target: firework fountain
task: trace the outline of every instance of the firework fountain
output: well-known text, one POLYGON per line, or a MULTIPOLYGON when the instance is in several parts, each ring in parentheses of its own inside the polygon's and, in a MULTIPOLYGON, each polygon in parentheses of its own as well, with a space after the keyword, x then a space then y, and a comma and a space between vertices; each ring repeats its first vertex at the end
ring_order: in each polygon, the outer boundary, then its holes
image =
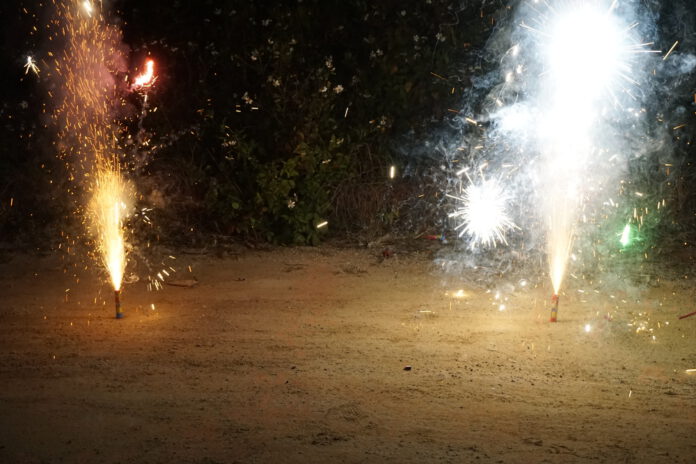
MULTIPOLYGON (((123 317, 120 299, 128 253, 127 220, 134 206, 135 191, 124 175, 126 164, 124 152, 120 144, 124 130, 120 122, 123 116, 119 112, 123 106, 123 86, 117 77, 125 75, 125 63, 120 31, 115 27, 108 24, 99 8, 88 0, 55 0, 55 17, 48 26, 54 31, 52 41, 63 48, 50 53, 53 59, 50 75, 58 85, 57 103, 53 116, 58 127, 59 155, 69 169, 74 186, 71 192, 77 199, 76 213, 86 226, 88 239, 92 243, 95 256, 106 269, 114 294, 117 319, 123 317), (91 198, 85 201, 84 196, 91 198)), ((144 75, 134 80, 133 89, 152 85, 154 65, 150 60, 144 75)))
POLYGON ((553 291, 551 321, 556 322, 560 290, 567 268, 579 209, 581 205, 583 185, 592 156, 600 153, 598 133, 601 128, 601 116, 607 104, 619 104, 610 100, 615 94, 620 78, 629 79, 626 52, 634 50, 623 31, 630 30, 613 13, 617 0, 607 8, 599 2, 584 1, 567 4, 563 11, 550 10, 548 19, 537 29, 526 24, 522 25, 539 36, 545 70, 542 80, 542 90, 539 94, 537 107, 541 109, 541 127, 537 136, 542 146, 543 165, 546 169, 541 185, 544 213, 547 225, 547 254, 553 291))
MULTIPOLYGON (((600 171, 612 160, 626 162, 631 154, 631 142, 627 142, 639 129, 645 116, 644 104, 645 92, 639 88, 647 57, 653 52, 651 44, 641 42, 639 36, 647 30, 637 21, 636 2, 629 0, 558 0, 520 2, 515 28, 504 30, 509 46, 500 60, 503 82, 491 90, 478 121, 486 121, 487 131, 475 147, 486 155, 485 166, 515 166, 510 172, 488 175, 499 180, 496 193, 489 195, 455 195, 461 205, 451 216, 461 219, 462 234, 468 234, 470 242, 482 245, 507 244, 503 232, 519 227, 528 230, 543 230, 548 271, 553 291, 551 321, 556 322, 560 295, 580 222, 587 221, 586 211, 622 170, 617 168, 610 173, 600 171), (520 213, 514 217, 504 207, 513 201, 529 203, 516 205, 520 213), (471 214, 479 210, 486 214, 471 214)), ((481 189, 485 184, 469 180, 471 189, 481 189)))

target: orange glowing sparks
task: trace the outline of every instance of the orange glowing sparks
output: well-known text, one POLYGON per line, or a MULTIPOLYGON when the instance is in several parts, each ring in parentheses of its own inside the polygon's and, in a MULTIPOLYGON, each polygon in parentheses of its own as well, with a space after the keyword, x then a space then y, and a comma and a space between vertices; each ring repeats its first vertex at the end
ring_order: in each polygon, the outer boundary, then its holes
POLYGON ((145 71, 141 74, 136 77, 132 85, 133 89, 148 88, 152 86, 157 78, 154 74, 154 62, 152 59, 148 59, 145 64, 145 71))
POLYGON ((108 23, 90 1, 54 0, 56 16, 50 24, 56 38, 54 42, 62 47, 49 53, 52 58, 50 76, 61 88, 57 93, 53 117, 58 128, 59 157, 67 162, 76 195, 75 215, 82 220, 93 247, 93 256, 104 265, 115 291, 121 290, 126 263, 126 230, 125 225, 134 196, 122 172, 123 149, 120 143, 124 130, 116 117, 121 100, 115 76, 124 71, 120 30, 108 23))
POLYGON ((98 248, 104 264, 109 274, 114 290, 120 290, 126 265, 126 250, 124 237, 125 233, 124 223, 128 213, 127 201, 130 197, 125 183, 120 172, 113 170, 105 170, 99 173, 90 209, 91 217, 98 241, 98 248))

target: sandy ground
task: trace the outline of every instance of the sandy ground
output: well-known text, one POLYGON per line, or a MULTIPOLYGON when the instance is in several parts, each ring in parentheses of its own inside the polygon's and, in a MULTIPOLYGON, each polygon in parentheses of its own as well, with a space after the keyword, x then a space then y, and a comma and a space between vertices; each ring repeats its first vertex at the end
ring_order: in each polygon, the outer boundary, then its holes
POLYGON ((147 292, 142 282, 126 286, 123 299, 127 318, 115 321, 111 301, 103 306, 96 276, 76 281, 62 272, 58 259, 15 256, 1 265, 3 288, 0 317, 0 463, 160 463, 347 462, 406 463, 411 462, 552 463, 593 462, 622 463, 696 463, 696 376, 685 371, 696 366, 696 317, 677 321, 677 315, 694 310, 693 290, 663 286, 632 300, 621 294, 588 296, 573 289, 562 297, 559 323, 548 324, 548 288, 519 289, 506 296, 504 312, 494 294, 462 286, 439 272, 428 253, 398 253, 384 260, 378 251, 325 248, 250 250, 224 257, 180 254, 179 264, 190 264, 200 284, 193 288, 167 287, 159 292, 147 292), (647 330, 635 334, 641 323, 647 330))

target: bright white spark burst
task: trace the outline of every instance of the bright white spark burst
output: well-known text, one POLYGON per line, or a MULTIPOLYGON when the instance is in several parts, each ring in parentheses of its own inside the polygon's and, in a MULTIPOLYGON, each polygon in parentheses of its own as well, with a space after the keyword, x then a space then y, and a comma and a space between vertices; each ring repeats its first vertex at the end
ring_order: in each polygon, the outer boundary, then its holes
POLYGON ((88 15, 89 16, 91 17, 94 10, 94 8, 92 4, 89 0, 85 0, 82 4, 83 8, 88 15))
POLYGON ((494 246, 498 243, 507 244, 505 233, 516 227, 506 211, 509 196, 496 179, 481 179, 480 183, 471 183, 464 191, 462 197, 447 195, 461 202, 463 205, 448 216, 463 220, 454 230, 462 229, 458 236, 469 235, 472 240, 471 245, 472 249, 479 245, 494 246))
MULTIPOLYGON (((631 95, 630 87, 637 85, 631 65, 635 55, 652 51, 633 37, 633 31, 638 24, 626 24, 616 11, 619 0, 575 1, 543 2, 549 10, 520 25, 532 32, 536 59, 540 61, 543 71, 538 80, 540 84, 522 108, 531 107, 534 116, 505 121, 505 127, 521 129, 535 135, 544 166, 544 181, 541 186, 543 215, 547 218, 547 248, 551 277, 555 293, 559 291, 567 266, 578 213, 581 209, 586 177, 593 157, 601 152, 596 145, 604 128, 603 121, 610 117, 611 109, 623 109, 621 94, 631 95)), ((505 117, 519 116, 513 111, 506 111, 505 117)), ((515 45, 513 54, 519 53, 519 46, 515 45)))
POLYGON ((34 73, 38 76, 40 71, 34 60, 32 56, 27 56, 27 60, 24 66, 25 70, 25 75, 29 73, 29 71, 35 72, 34 73))

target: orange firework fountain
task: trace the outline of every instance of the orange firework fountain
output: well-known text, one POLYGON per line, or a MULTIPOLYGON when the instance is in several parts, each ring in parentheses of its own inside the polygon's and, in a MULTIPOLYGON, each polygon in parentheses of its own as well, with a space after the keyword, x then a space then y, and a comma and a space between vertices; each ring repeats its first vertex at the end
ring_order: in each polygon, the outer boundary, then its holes
MULTIPOLYGON (((53 115, 58 127, 60 155, 71 171, 71 180, 80 183, 70 193, 82 192, 92 198, 86 202, 79 202, 76 211, 86 224, 90 240, 94 245, 95 254, 104 265, 115 293, 116 317, 122 318, 120 296, 127 259, 125 222, 134 195, 123 176, 121 159, 123 151, 119 145, 123 129, 116 117, 121 100, 115 75, 125 71, 120 31, 107 23, 96 5, 88 0, 54 0, 57 15, 48 27, 54 31, 55 43, 62 44, 62 49, 51 53, 53 60, 50 75, 60 83, 61 91, 56 95, 58 102, 53 115)), ((153 64, 148 64, 149 73, 153 71, 153 64)), ((146 81, 153 81, 151 75, 146 81)))
POLYGON ((99 173, 91 205, 90 211, 97 234, 99 253, 108 272, 114 289, 116 310, 116 318, 122 318, 123 314, 120 302, 120 294, 126 263, 125 233, 124 220, 127 215, 128 209, 126 201, 129 197, 125 183, 119 171, 109 169, 99 173))

